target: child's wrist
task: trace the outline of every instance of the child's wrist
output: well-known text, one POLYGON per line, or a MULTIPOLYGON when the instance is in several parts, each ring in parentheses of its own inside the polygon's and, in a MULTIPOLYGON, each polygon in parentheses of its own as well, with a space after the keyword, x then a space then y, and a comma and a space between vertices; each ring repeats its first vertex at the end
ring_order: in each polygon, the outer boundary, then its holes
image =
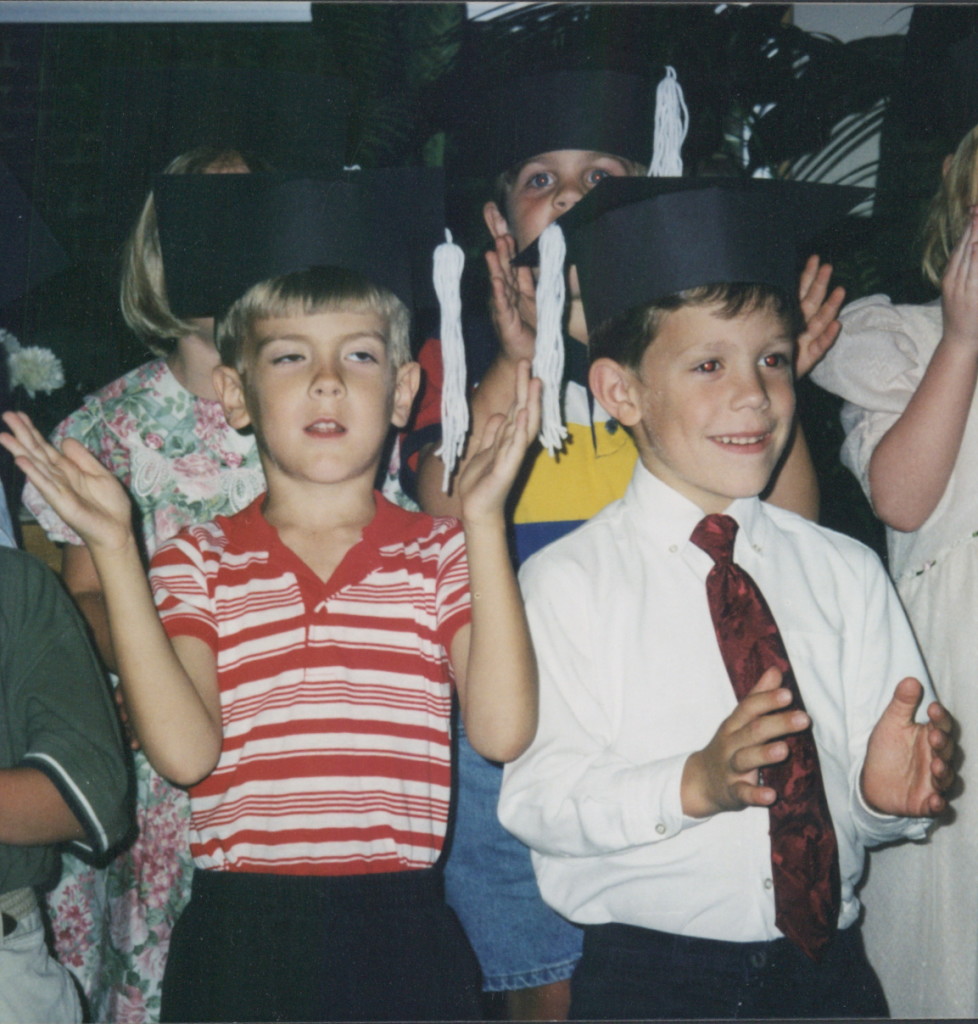
POLYGON ((117 537, 110 540, 96 541, 85 541, 93 558, 96 563, 110 564, 130 561, 134 558, 141 562, 139 548, 133 533, 131 531, 122 533, 117 537))
POLYGON ((463 508, 461 516, 461 520, 467 543, 471 544, 473 540, 477 540, 484 537, 494 539, 505 534, 505 517, 502 510, 488 511, 472 514, 467 513, 463 508))

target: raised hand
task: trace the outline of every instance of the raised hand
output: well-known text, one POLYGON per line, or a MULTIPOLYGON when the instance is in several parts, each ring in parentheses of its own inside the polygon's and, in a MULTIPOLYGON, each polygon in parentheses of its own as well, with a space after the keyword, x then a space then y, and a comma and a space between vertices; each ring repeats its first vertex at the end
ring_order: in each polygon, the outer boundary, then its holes
POLYGON ((492 319, 503 352, 510 360, 533 359, 536 339, 536 313, 535 286, 531 268, 513 266, 511 261, 516 256, 516 242, 510 233, 495 235, 493 248, 486 252, 486 260, 491 284, 490 307, 492 319))
POLYGON ((456 484, 461 502, 463 521, 467 524, 502 516, 506 499, 521 466, 526 452, 539 430, 541 382, 530 377, 530 363, 522 359, 517 366, 516 396, 507 415, 497 414, 491 417, 475 452, 465 465, 456 484))
POLYGON ((770 806, 779 796, 774 789, 760 784, 759 770, 768 765, 780 763, 788 756, 788 747, 782 737, 804 731, 810 724, 809 715, 800 709, 784 710, 793 698, 791 691, 781 686, 782 674, 773 667, 764 672, 754 687, 721 724, 710 743, 702 750, 690 755, 684 767, 681 787, 682 805, 685 813, 694 817, 705 817, 719 812, 739 810, 748 806, 770 806))
POLYGON ((952 763, 956 747, 952 734, 953 720, 944 707, 935 701, 928 708, 928 723, 917 723, 914 717, 923 695, 923 688, 918 680, 908 676, 897 685, 893 697, 870 736, 861 781, 863 795, 868 803, 879 812, 901 816, 934 816, 948 805, 944 794, 954 779, 952 763))
POLYGON ((945 340, 965 347, 971 352, 978 352, 978 207, 972 207, 968 224, 950 256, 942 280, 942 309, 945 340))
POLYGON ((90 548, 121 549, 132 540, 131 503, 120 482, 77 441, 67 438, 61 452, 48 443, 24 413, 7 412, 1 417, 11 433, 0 433, 0 444, 12 454, 18 467, 62 519, 77 532, 90 548))
POLYGON ((798 353, 796 361, 796 377, 800 379, 809 373, 833 345, 841 329, 841 325, 837 318, 845 296, 845 290, 840 286, 835 288, 829 293, 828 287, 833 268, 831 264, 821 262, 817 255, 811 255, 805 264, 799 282, 799 298, 806 325, 798 340, 798 353))

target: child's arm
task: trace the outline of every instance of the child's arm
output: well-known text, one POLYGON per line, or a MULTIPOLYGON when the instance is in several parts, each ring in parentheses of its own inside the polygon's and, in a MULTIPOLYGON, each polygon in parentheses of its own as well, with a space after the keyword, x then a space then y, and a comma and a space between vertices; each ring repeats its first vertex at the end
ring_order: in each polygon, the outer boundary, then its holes
POLYGON ((47 443, 25 415, 6 412, 2 418, 12 433, 0 435, 0 443, 15 456, 16 463, 56 512, 85 540, 101 580, 109 617, 111 636, 131 724, 151 763, 162 775, 181 785, 192 785, 210 773, 219 758, 222 736, 214 654, 203 641, 186 636, 170 642, 159 619, 132 530, 130 502, 118 480, 75 440, 65 440, 63 455, 47 443))
POLYGON ((49 845, 84 838, 84 829, 51 780, 40 770, 30 767, 15 767, 0 770, 0 844, 21 845, 49 845))
POLYGON ((515 400, 506 418, 494 417, 489 422, 477 453, 472 457, 458 481, 469 568, 472 614, 471 626, 461 627, 452 643, 451 658, 457 679, 460 707, 468 739, 479 753, 494 761, 509 761, 516 757, 532 742, 537 720, 537 682, 536 665, 523 606, 509 554, 505 530, 504 503, 525 455, 526 449, 539 427, 540 381, 530 379, 529 363, 523 360, 518 369, 515 400))
POLYGON ((978 208, 972 208, 971 219, 950 257, 942 282, 943 335, 917 388, 899 419, 876 446, 869 464, 869 481, 872 503, 878 516, 893 529, 910 532, 919 528, 933 512, 944 493, 958 455, 978 379, 978 208))
POLYGON ((923 688, 918 680, 909 677, 901 681, 871 734, 861 777, 862 794, 867 803, 878 812, 903 817, 935 816, 945 809, 947 802, 944 795, 954 778, 952 763, 956 748, 952 734, 953 720, 945 708, 936 701, 928 706, 928 722, 918 723, 914 717, 923 695, 923 688))
MULTIPOLYGON (((482 448, 481 441, 493 416, 506 416, 514 401, 520 362, 533 359, 535 348, 535 287, 531 270, 526 267, 515 267, 510 263, 517 253, 514 238, 508 233, 495 236, 495 247, 486 253, 491 285, 491 307, 493 323, 500 341, 499 352, 470 396, 471 426, 469 440, 458 464, 456 479, 458 481, 467 464, 482 448)), ((431 445, 420 453, 418 462, 417 485, 420 504, 429 513, 462 517, 462 504, 457 482, 448 495, 442 491, 444 464, 431 445)))

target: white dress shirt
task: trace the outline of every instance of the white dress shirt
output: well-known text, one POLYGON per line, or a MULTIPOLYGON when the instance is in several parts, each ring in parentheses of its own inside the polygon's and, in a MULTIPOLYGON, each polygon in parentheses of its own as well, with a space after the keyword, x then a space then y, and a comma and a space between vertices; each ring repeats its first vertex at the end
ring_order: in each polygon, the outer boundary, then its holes
MULTIPOLYGON (((501 822, 530 847, 543 898, 560 913, 580 924, 618 922, 686 935, 737 941, 769 940, 782 936, 776 927, 766 808, 749 808, 697 820, 682 814, 679 786, 688 754, 705 747, 737 702, 715 636, 704 584, 713 560, 688 540, 703 511, 638 464, 626 495, 576 531, 530 558, 520 574, 540 670, 540 725, 531 749, 506 769, 499 809, 501 822)), ((875 554, 861 544, 755 499, 735 500, 726 511, 740 523, 734 558, 757 582, 773 611, 811 718, 839 848, 842 885, 841 928, 853 923, 860 908, 853 889, 863 871, 864 847, 905 836, 920 838, 928 821, 875 814, 861 799, 859 779, 869 735, 900 679, 912 674, 926 685, 919 718, 934 697, 913 637, 895 593, 875 554)))

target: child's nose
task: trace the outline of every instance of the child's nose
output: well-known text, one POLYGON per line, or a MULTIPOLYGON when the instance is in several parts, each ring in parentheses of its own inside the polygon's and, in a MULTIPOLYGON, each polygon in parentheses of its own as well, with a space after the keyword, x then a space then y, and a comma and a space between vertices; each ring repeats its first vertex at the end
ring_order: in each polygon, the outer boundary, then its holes
POLYGON ((312 391, 318 395, 330 395, 340 393, 343 388, 342 375, 338 372, 338 368, 329 363, 323 363, 317 369, 312 381, 312 391))
POLYGON ((769 404, 769 398, 765 384, 761 374, 755 371, 746 371, 737 378, 735 397, 737 403, 753 407, 762 408, 769 404))
POLYGON ((555 205, 563 212, 569 209, 581 199, 583 195, 583 189, 574 182, 568 182, 561 185, 559 189, 555 192, 554 201, 555 205))

